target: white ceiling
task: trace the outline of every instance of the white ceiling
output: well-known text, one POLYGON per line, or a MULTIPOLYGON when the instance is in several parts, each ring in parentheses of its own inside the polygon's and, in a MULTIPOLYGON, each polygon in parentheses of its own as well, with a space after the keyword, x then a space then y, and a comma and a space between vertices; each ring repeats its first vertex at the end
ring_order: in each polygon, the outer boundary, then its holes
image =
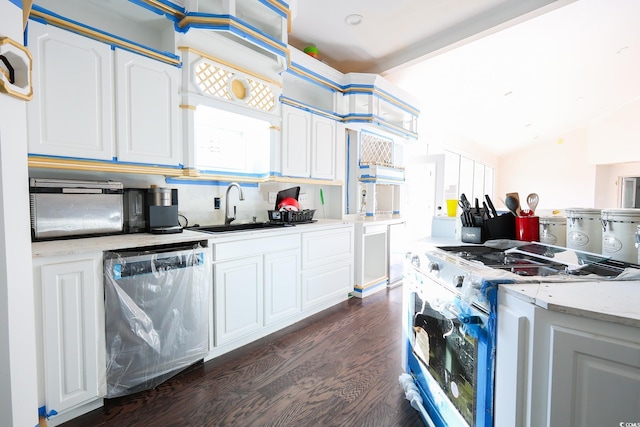
POLYGON ((540 141, 558 140, 571 131, 585 127, 595 118, 622 106, 640 97, 640 1, 636 0, 538 0, 455 0, 300 0, 292 2, 293 20, 289 43, 301 49, 312 43, 318 47, 321 60, 343 72, 377 72, 418 98, 421 113, 420 132, 426 142, 441 143, 451 138, 472 142, 498 156, 540 141), (344 24, 344 18, 352 12, 363 16, 362 24, 354 27, 344 24))

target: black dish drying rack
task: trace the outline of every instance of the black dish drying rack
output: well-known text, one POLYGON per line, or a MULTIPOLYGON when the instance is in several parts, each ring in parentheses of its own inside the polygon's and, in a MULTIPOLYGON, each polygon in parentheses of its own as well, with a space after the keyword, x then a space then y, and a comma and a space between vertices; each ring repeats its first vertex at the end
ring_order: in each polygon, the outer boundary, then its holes
POLYGON ((315 213, 315 209, 306 209, 299 211, 290 211, 268 210, 268 217, 270 222, 275 223, 295 224, 296 223, 307 223, 314 222, 313 217, 315 213))

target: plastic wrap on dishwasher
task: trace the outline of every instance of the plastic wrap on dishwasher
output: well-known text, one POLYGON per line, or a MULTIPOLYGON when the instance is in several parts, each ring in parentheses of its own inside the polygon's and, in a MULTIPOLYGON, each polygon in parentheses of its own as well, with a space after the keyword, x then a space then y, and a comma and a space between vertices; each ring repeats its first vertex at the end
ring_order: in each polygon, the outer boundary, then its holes
POLYGON ((211 269, 210 251, 197 244, 192 247, 169 249, 158 251, 126 251, 105 253, 104 270, 105 318, 107 363, 106 380, 108 398, 118 397, 153 388, 208 354, 211 269))

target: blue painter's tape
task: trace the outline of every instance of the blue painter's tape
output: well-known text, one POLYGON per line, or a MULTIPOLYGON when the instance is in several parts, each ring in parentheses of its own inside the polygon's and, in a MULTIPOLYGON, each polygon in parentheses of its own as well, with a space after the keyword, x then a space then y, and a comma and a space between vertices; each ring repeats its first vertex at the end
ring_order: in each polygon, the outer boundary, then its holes
POLYGON ((337 113, 332 111, 309 106, 296 100, 280 95, 280 102, 285 101, 286 104, 288 100, 296 105, 290 105, 290 106, 306 111, 313 113, 313 114, 325 116, 328 118, 335 120, 341 119, 341 116, 337 113))
MULTIPOLYGON (((271 10, 276 13, 282 17, 286 18, 287 14, 282 10, 265 0, 259 0, 260 2, 271 10)), ((288 9, 288 5, 285 4, 285 5, 288 9)), ((281 1, 280 4, 284 4, 281 1)))
MULTIPOLYGON (((156 7, 144 1, 138 0, 128 0, 137 5, 153 12, 159 15, 163 15, 175 23, 179 18, 175 14, 168 12, 164 12, 163 10, 156 7)), ((169 8, 175 10, 175 11, 184 15, 186 12, 185 8, 168 1, 162 0, 157 0, 157 2, 163 4, 169 8)))
MULTIPOLYGON (((350 149, 351 141, 351 134, 347 132, 346 145, 346 173, 347 181, 349 181, 351 176, 350 168, 351 148, 350 149)), ((345 197, 346 215, 350 214, 350 206, 349 202, 350 192, 350 186, 347 184, 345 187, 345 197)))
MULTIPOLYGON (((232 176, 231 179, 227 181, 219 180, 192 180, 184 179, 166 178, 165 182, 169 184, 181 184, 190 185, 213 186, 224 186, 226 187, 229 183, 234 181, 232 176)), ((251 188, 258 188, 260 183, 248 183, 242 182, 238 184, 242 187, 251 188)))
POLYGON ((115 264, 113 268, 113 272, 114 280, 120 280, 122 276, 122 264, 115 264))
POLYGON ((338 90, 329 87, 324 86, 319 82, 309 78, 299 73, 294 70, 297 69, 305 73, 314 77, 321 82, 325 82, 326 85, 333 86, 337 87, 339 91, 342 90, 342 86, 338 83, 331 80, 324 76, 298 64, 292 61, 290 68, 285 71, 289 73, 313 83, 317 84, 319 86, 335 92, 338 90))
POLYGON ((48 419, 52 416, 54 416, 58 414, 57 411, 53 410, 53 409, 48 412, 47 411, 46 406, 43 406, 38 408, 38 417, 44 417, 47 419, 48 419))
POLYGON ((312 75, 315 75, 318 79, 311 78, 304 74, 298 72, 292 68, 288 68, 285 72, 295 76, 295 77, 313 84, 325 90, 329 91, 333 93, 338 92, 339 90, 329 86, 332 85, 339 86, 338 84, 333 82, 322 76, 296 64, 295 67, 305 71, 312 75))
POLYGON ((22 0, 10 0, 10 2, 21 9, 23 8, 22 0))
MULTIPOLYGON (((46 15, 50 16, 75 25, 87 29, 123 42, 124 43, 132 44, 166 57, 173 60, 179 60, 180 57, 168 51, 161 51, 141 44, 98 29, 55 13, 49 10, 34 4, 31 9, 46 15)), ((29 18, 45 24, 50 24, 46 17, 44 18, 29 18)), ((100 42, 107 43, 106 41, 94 38, 100 42)), ((91 38, 91 37, 80 33, 80 35, 91 38)), ((117 46, 127 50, 124 46, 117 46)), ((69 31, 74 32, 72 29, 65 29, 69 31)), ((134 51, 135 52, 140 54, 140 52, 134 51)))
POLYGON ((50 155, 32 154, 28 154, 28 157, 48 158, 55 159, 78 161, 88 161, 96 163, 115 164, 121 165, 144 166, 160 167, 170 169, 175 169, 179 170, 183 169, 183 165, 167 165, 147 163, 123 162, 117 160, 117 157, 113 157, 112 160, 107 160, 86 158, 74 157, 62 156, 50 155))
POLYGON ((245 40, 261 47, 273 53, 282 57, 286 57, 287 53, 287 45, 281 41, 274 38, 268 34, 263 32, 258 28, 238 19, 231 15, 208 14, 198 13, 188 13, 186 17, 197 17, 221 19, 230 22, 221 24, 201 23, 198 22, 190 23, 181 28, 176 23, 176 31, 185 33, 194 28, 207 29, 215 31, 227 31, 245 40), (267 43, 236 26, 245 27, 250 30, 269 40, 277 46, 267 43), (237 25, 231 25, 232 22, 237 25))

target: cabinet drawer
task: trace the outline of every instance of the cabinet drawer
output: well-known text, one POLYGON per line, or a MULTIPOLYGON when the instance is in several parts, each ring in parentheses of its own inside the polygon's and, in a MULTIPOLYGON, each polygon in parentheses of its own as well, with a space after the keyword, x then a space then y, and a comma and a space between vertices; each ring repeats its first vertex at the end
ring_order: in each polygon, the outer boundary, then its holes
POLYGON ((321 267, 306 271, 302 275, 302 308, 306 309, 312 306, 334 298, 337 296, 346 295, 353 290, 353 262, 344 262, 336 265, 330 265, 331 268, 321 267))
POLYGON ((353 262, 354 251, 353 234, 353 228, 341 228, 333 230, 303 233, 302 244, 302 268, 303 270, 323 265, 328 263, 337 262, 348 259, 353 262))
POLYGON ((220 243, 214 243, 213 248, 213 257, 214 261, 219 261, 256 255, 287 249, 300 248, 300 234, 290 234, 288 235, 274 235, 267 237, 263 237, 252 239, 241 239, 236 241, 220 243))

